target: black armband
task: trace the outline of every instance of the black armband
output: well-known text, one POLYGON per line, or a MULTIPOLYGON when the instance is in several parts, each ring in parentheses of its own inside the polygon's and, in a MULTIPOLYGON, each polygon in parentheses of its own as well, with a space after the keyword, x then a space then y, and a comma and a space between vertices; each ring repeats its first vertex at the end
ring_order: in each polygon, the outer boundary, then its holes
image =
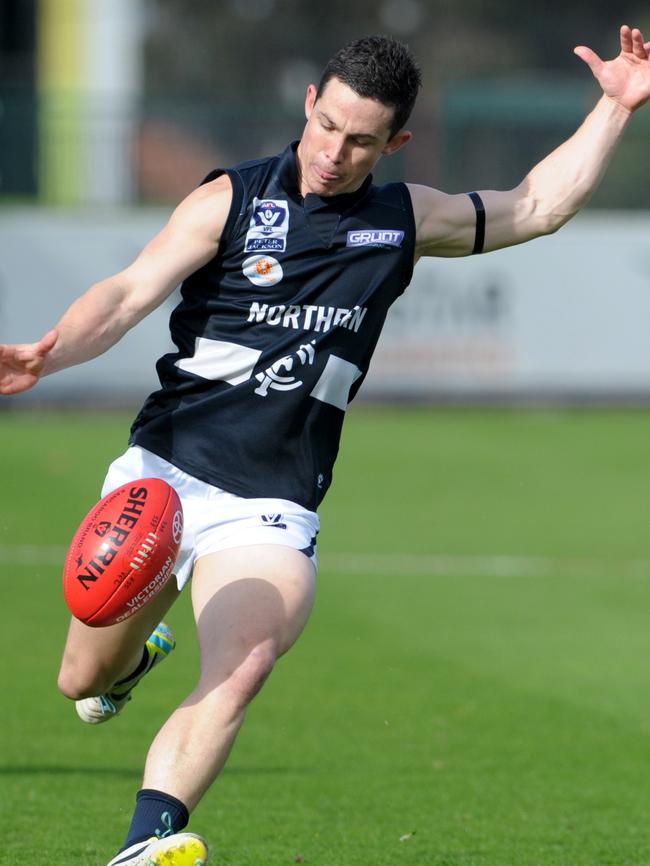
POLYGON ((485 235, 485 210, 483 202, 479 194, 475 192, 468 193, 476 211, 476 223, 475 240, 472 254, 479 254, 483 252, 485 235))

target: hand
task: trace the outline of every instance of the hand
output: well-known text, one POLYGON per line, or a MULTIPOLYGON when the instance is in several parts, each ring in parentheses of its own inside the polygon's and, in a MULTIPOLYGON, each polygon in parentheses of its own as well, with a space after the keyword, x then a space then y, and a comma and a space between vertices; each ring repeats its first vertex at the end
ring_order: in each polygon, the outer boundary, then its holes
POLYGON ((10 345, 0 345, 0 394, 11 395, 27 390, 35 385, 41 376, 47 356, 58 340, 58 331, 50 330, 37 343, 10 345))
POLYGON ((630 111, 634 111, 650 99, 650 42, 644 42, 642 31, 623 25, 620 31, 621 53, 612 61, 604 61, 592 50, 584 46, 575 47, 574 51, 589 67, 606 95, 630 111))

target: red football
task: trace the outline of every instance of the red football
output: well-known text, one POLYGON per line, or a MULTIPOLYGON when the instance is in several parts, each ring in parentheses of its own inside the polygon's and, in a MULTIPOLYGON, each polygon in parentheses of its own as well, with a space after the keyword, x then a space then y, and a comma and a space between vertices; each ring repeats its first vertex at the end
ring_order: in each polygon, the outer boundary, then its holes
POLYGON ((90 626, 106 626, 125 620, 141 608, 161 590, 171 576, 180 545, 183 528, 182 506, 177 493, 167 482, 157 478, 145 478, 132 481, 110 492, 95 505, 83 520, 70 545, 64 565, 63 588, 66 602, 73 616, 90 626))

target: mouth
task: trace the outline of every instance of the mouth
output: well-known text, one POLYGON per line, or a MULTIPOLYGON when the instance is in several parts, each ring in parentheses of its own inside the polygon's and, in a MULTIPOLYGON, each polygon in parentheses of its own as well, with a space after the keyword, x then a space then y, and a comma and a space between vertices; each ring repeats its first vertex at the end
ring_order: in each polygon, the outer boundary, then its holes
POLYGON ((341 180, 341 176, 321 169, 318 165, 314 165, 314 170, 316 174, 323 183, 329 184, 337 182, 341 180))

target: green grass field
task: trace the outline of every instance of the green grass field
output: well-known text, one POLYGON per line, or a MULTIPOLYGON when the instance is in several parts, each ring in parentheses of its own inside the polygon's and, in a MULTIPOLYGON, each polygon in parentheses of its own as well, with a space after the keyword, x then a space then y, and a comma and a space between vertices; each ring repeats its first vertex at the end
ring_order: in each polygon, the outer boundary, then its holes
MULTIPOLYGON (((350 413, 334 484, 321 514, 319 594, 313 618, 300 642, 280 664, 254 704, 225 772, 194 814, 190 828, 209 837, 216 866, 452 866, 639 866, 650 862, 650 571, 648 456, 650 412, 507 412, 361 409, 350 413)), ((123 449, 129 422, 125 415, 0 414, 0 560, 3 624, 2 730, 0 763, 3 834, 1 866, 105 866, 126 831, 146 747, 157 727, 192 684, 197 663, 188 598, 183 596, 171 618, 180 646, 166 665, 144 682, 122 718, 99 729, 85 728, 54 686, 67 621, 60 589, 60 551, 95 498, 108 460, 123 449)))

